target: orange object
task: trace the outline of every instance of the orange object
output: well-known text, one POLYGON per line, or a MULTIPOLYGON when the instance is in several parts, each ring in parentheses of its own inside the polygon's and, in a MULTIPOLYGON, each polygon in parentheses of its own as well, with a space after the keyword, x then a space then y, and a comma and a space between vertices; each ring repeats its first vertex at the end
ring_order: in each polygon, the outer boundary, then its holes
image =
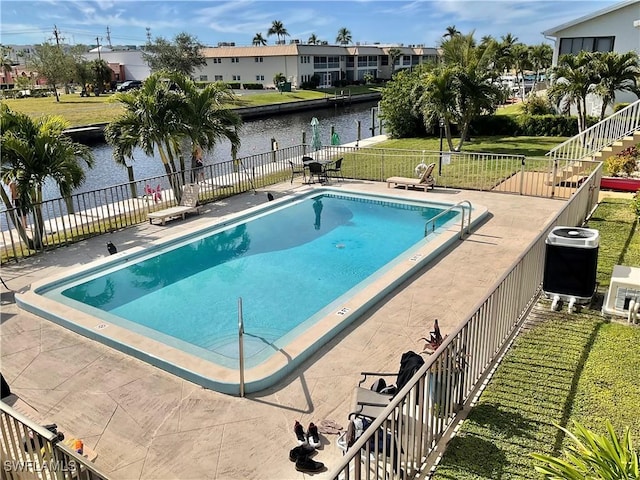
POLYGON ((82 454, 83 452, 83 443, 81 440, 77 439, 76 439, 73 444, 73 449, 78 453, 82 454))

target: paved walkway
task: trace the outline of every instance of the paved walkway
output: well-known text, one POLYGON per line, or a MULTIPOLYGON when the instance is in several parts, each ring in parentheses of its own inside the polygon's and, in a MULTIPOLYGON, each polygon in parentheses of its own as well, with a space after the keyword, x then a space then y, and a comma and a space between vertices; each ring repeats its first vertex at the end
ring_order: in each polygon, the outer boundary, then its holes
MULTIPOLYGON (((317 352, 295 372, 273 387, 243 399, 212 392, 16 308, 13 292, 1 289, 2 321, 0 328, 1 368, 13 391, 37 408, 43 418, 49 419, 79 436, 98 453, 95 465, 115 479, 295 479, 304 477, 288 459, 288 451, 296 445, 292 427, 295 419, 306 425, 330 418, 346 426, 346 417, 352 406, 352 394, 361 370, 396 371, 403 351, 423 349, 417 338, 426 334, 437 317, 444 335, 468 317, 476 305, 564 203, 558 200, 437 188, 429 193, 394 190, 399 196, 426 198, 454 203, 464 199, 488 207, 491 217, 467 238, 450 249, 317 352)), ((111 240, 120 250, 139 246, 194 225, 206 225, 268 200, 264 190, 256 194, 248 193, 204 206, 204 214, 161 226, 144 224, 46 253, 2 268, 2 277, 14 292, 26 291, 32 282, 108 255, 105 243, 111 240)), ((331 468, 341 456, 334 434, 323 436, 324 445, 315 458, 331 468)), ((385 184, 360 181, 335 184, 346 189, 390 193, 385 184)), ((291 187, 287 181, 268 190, 277 196, 308 189, 297 181, 291 187)), ((327 472, 313 478, 328 477, 327 472)))

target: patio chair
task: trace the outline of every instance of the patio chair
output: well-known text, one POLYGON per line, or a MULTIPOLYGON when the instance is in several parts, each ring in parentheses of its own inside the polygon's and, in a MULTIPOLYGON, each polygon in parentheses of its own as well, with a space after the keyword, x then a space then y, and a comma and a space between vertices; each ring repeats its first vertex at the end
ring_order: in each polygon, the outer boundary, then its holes
POLYGON ((355 390, 355 406, 353 411, 349 414, 349 418, 359 415, 365 416, 371 418, 375 418, 381 413, 398 391, 404 387, 424 363, 424 359, 418 354, 412 351, 408 351, 403 354, 401 358, 399 370, 397 373, 378 372, 361 372, 362 378, 355 390), (384 377, 392 377, 397 376, 395 386, 387 386, 384 377), (379 377, 377 381, 369 388, 365 387, 367 380, 374 377, 379 377))
MULTIPOLYGON (((303 176, 303 182, 306 182, 306 169, 304 165, 300 167, 295 165, 293 161, 289 160, 289 162, 291 170, 291 179, 290 183, 292 184, 294 179, 295 174, 302 174, 303 176)), ((304 161, 304 156, 303 159, 304 161)))
POLYGON ((324 183, 322 182, 328 181, 327 173, 324 167, 321 163, 315 161, 308 164, 311 180, 313 181, 314 176, 317 178, 319 183, 324 183))
POLYGON ((338 178, 344 179, 341 169, 343 158, 340 158, 334 162, 330 168, 326 168, 325 171, 327 174, 327 176, 332 176, 338 178))
POLYGON ((430 186, 433 191, 435 184, 435 180, 432 175, 436 163, 430 163, 422 173, 419 178, 399 177, 391 177, 386 180, 388 189, 392 184, 396 187, 399 186, 403 186, 406 190, 410 187, 417 188, 421 188, 426 192, 430 186))
POLYGON ((179 217, 185 218, 186 214, 194 212, 200 214, 200 207, 198 204, 199 185, 191 183, 184 186, 182 194, 182 198, 179 205, 154 212, 148 214, 149 221, 152 225, 154 220, 160 220, 162 225, 164 225, 167 219, 179 217))

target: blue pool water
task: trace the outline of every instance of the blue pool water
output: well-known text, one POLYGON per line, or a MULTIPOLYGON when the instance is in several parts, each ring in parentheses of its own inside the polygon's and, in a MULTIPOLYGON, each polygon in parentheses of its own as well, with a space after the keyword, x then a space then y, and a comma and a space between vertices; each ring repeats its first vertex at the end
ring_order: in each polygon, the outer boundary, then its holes
MULTIPOLYGON (((213 230, 133 263, 125 263, 58 288, 56 296, 83 305, 82 309, 104 312, 109 320, 142 332, 173 346, 202 353, 220 364, 237 365, 238 297, 242 297, 245 334, 254 339, 245 351, 249 364, 256 364, 306 324, 323 313, 334 302, 346 294, 352 294, 368 277, 384 271, 384 267, 424 239, 424 224, 445 208, 418 202, 401 203, 375 197, 321 193, 272 208, 240 223, 213 230)), ((445 224, 460 213, 451 211, 442 217, 440 225, 445 224)))

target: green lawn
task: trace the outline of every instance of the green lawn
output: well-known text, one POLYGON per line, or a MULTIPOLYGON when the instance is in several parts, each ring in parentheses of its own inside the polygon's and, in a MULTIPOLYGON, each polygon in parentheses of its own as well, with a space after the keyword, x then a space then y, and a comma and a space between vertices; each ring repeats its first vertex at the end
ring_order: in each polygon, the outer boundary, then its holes
POLYGON ((573 419, 600 433, 605 433, 604 420, 609 419, 619 433, 628 425, 637 444, 640 439, 640 423, 637 419, 640 411, 640 385, 637 374, 640 370, 640 327, 617 323, 607 323, 600 314, 600 306, 614 264, 640 265, 640 233, 638 223, 629 206, 630 201, 607 199, 598 208, 588 226, 599 230, 601 234, 598 279, 601 285, 592 308, 585 308, 579 313, 549 312, 549 302, 543 300, 540 305, 552 319, 538 325, 520 336, 508 353, 457 435, 451 442, 435 475, 435 479, 518 479, 541 478, 533 469, 534 461, 529 454, 533 452, 557 454, 564 444, 565 438, 553 423, 570 426, 573 419))
MULTIPOLYGON (((501 154, 524 155, 528 157, 542 157, 551 149, 566 140, 566 137, 533 137, 529 136, 513 137, 490 136, 473 138, 469 142, 465 142, 463 146, 463 151, 470 152, 479 152, 501 154)), ((387 140, 375 146, 378 148, 417 150, 439 151, 440 138, 407 138, 387 140)), ((443 146, 444 151, 449 150, 445 139, 443 146)))
POLYGON ((55 96, 48 97, 13 99, 6 99, 1 102, 8 105, 12 110, 25 113, 32 117, 39 117, 45 115, 59 115, 63 117, 73 126, 79 126, 111 122, 124 111, 122 107, 118 102, 113 102, 111 93, 95 97, 80 97, 78 92, 74 94, 60 94, 60 102, 56 102, 55 96))

